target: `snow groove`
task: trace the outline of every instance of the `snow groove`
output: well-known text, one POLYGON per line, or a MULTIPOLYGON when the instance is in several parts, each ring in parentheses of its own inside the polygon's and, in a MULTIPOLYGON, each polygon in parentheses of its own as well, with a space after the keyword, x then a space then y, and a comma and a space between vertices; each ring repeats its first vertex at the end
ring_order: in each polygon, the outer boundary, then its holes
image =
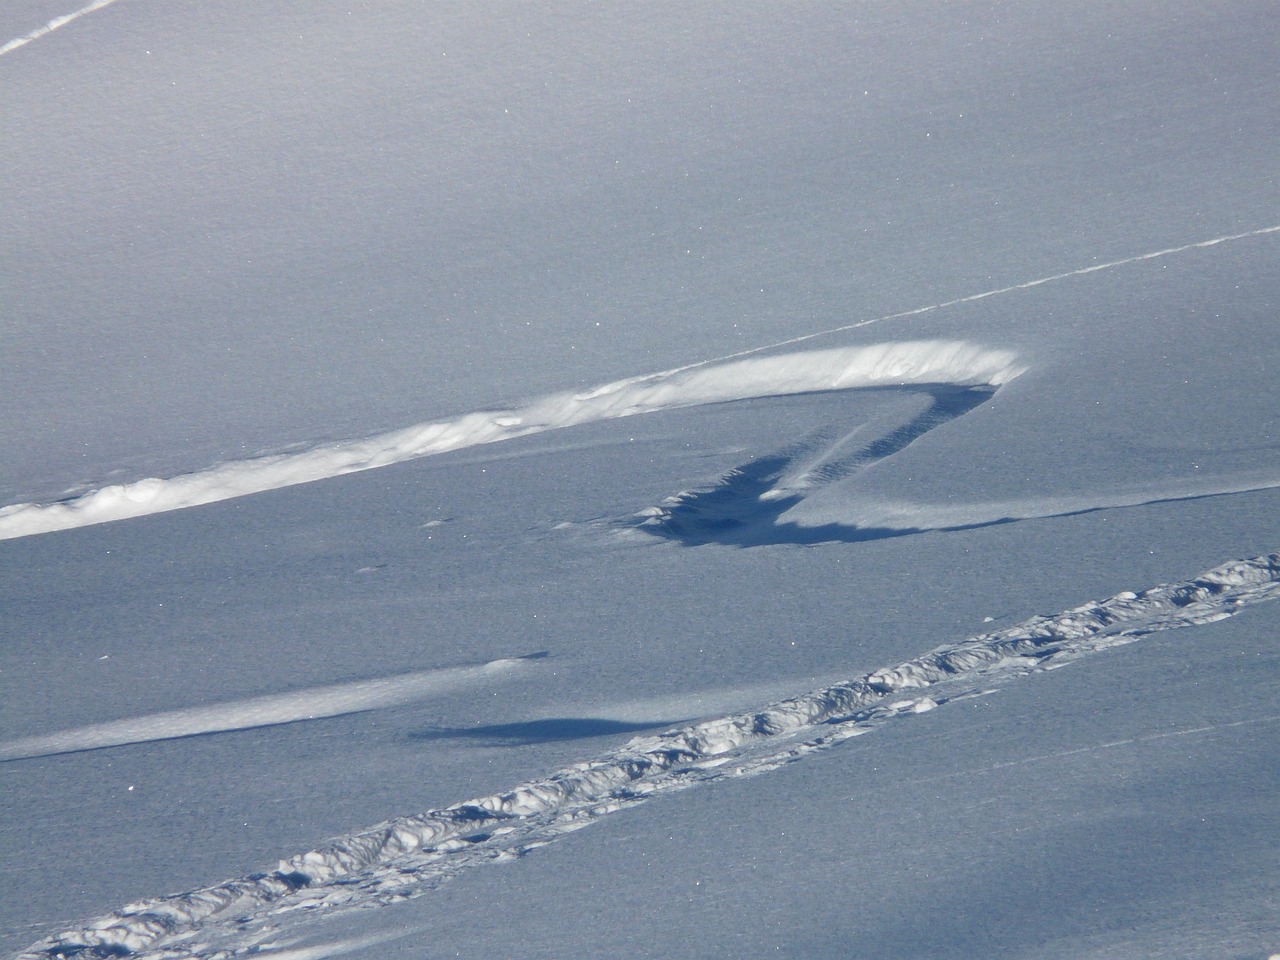
POLYGON ((156 960, 228 958, 257 949, 284 922, 301 922, 315 908, 367 907, 420 895, 458 871, 479 863, 508 860, 619 809, 657 794, 716 780, 760 773, 866 732, 887 721, 980 693, 993 676, 1007 679, 1038 672, 1159 631, 1209 623, 1231 617, 1246 606, 1280 596, 1280 552, 1222 565, 1187 581, 1116 596, 944 646, 913 660, 747 712, 631 740, 616 751, 498 794, 383 823, 280 862, 276 870, 190 892, 136 903, 78 929, 49 938, 20 955, 19 960, 138 955, 156 960))

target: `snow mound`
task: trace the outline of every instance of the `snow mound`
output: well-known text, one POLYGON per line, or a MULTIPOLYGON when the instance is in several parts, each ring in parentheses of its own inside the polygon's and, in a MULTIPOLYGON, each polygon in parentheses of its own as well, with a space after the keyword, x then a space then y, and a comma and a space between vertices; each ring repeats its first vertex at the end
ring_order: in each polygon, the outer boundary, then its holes
POLYGON ((1231 617, 1246 606, 1280 597, 1280 553, 1227 563, 1187 581, 1130 592, 947 645, 912 660, 753 710, 631 740, 615 751, 500 793, 412 816, 393 819, 280 862, 276 870, 177 895, 141 902, 30 947, 18 960, 51 960, 72 955, 206 958, 259 948, 265 936, 278 937, 284 924, 346 908, 370 907, 416 897, 465 867, 511 859, 650 796, 768 770, 868 732, 888 722, 936 710, 951 701, 986 694, 992 677, 1010 681, 1161 631, 1210 623, 1231 617))
POLYGON ((1023 373, 1012 351, 985 348, 961 341, 907 341, 857 347, 800 352, 721 363, 695 365, 607 384, 587 392, 554 394, 509 410, 476 412, 448 420, 430 422, 360 440, 326 445, 296 453, 230 462, 168 479, 151 478, 108 486, 66 501, 48 504, 24 503, 0 508, 0 539, 15 538, 185 508, 328 478, 454 450, 581 424, 674 408, 760 397, 905 384, 1001 385, 1023 373))

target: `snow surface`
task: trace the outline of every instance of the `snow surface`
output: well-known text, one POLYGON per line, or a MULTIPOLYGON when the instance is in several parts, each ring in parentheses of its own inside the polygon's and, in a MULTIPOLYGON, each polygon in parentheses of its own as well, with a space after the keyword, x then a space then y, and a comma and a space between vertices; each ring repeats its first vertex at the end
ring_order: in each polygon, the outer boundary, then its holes
POLYGON ((1280 273, 1274 4, 872 3, 785 7, 92 3, 18 0, 0 8, 0 81, 6 86, 0 378, 0 710, 0 947, 32 955, 359 957, 487 956, 1266 957, 1280 950, 1276 605, 1280 273))

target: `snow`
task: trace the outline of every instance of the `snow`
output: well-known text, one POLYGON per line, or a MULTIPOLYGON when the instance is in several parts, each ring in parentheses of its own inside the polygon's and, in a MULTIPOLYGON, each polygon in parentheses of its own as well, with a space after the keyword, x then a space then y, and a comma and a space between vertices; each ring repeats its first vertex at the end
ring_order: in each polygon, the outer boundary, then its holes
POLYGON ((17 3, 0 10, 0 74, 7 90, 0 344, 0 791, 0 948, 22 956, 271 957, 527 956, 1270 957, 1279 947, 1277 856, 1277 444, 1275 12, 1271 4, 1131 6, 884 2, 804 8, 314 4, 17 3))

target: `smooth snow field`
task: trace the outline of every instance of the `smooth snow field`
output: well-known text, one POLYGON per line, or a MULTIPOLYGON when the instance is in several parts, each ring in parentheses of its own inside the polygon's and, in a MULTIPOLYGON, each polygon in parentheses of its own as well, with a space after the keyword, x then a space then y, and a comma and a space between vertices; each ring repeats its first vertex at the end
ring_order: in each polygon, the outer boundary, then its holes
POLYGON ((15 958, 162 958, 713 957, 1267 960, 1280 955, 1280 130, 1275 4, 897 3, 597 5, 11 0, 0 8, 4 138, 0 176, 0 951, 15 958))

